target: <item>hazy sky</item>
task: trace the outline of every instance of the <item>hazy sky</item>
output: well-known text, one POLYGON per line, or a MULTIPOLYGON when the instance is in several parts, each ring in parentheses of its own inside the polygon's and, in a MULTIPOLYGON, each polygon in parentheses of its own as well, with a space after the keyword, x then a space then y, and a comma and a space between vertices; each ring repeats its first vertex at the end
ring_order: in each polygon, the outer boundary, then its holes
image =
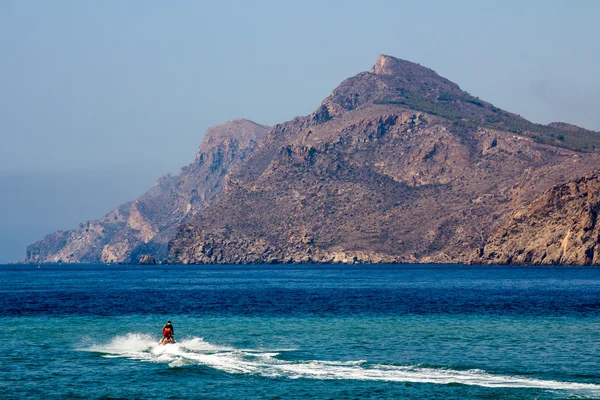
POLYGON ((207 127, 236 118, 247 118, 263 124, 273 124, 311 113, 342 80, 371 67, 381 52, 428 66, 474 95, 536 122, 566 121, 600 131, 600 23, 600 1, 479 1, 211 1, 52 1, 0 0, 0 262, 20 259, 27 244, 56 229, 74 227, 78 222, 100 217, 115 206, 144 192, 159 176, 190 163, 207 127))

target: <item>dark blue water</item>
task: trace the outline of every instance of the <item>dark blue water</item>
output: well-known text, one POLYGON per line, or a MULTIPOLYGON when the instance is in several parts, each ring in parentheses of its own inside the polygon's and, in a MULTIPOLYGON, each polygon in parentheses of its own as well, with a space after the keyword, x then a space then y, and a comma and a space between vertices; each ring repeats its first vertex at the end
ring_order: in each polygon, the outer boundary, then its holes
POLYGON ((7 335, 0 343, 0 384, 8 398, 429 398, 479 399, 484 398, 600 398, 600 268, 503 268, 448 266, 269 266, 235 267, 79 265, 73 266, 2 266, 0 278, 0 320, 7 335), (161 328, 168 318, 175 324, 177 344, 158 347, 161 328))

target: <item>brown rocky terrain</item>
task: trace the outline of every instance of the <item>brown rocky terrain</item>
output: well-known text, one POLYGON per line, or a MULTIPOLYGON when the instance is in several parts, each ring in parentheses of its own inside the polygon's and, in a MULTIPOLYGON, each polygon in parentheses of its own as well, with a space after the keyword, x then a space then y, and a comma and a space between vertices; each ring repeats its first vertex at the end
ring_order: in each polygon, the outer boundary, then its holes
POLYGON ((504 264, 563 265, 600 265, 600 225, 598 221, 598 214, 600 210, 600 173, 596 172, 575 180, 557 185, 534 201, 526 208, 517 210, 499 230, 491 236, 482 251, 481 257, 473 260, 477 262, 504 264))
POLYGON ((169 261, 176 263, 352 262, 466 262, 477 258, 494 232, 504 226, 512 215, 559 182, 575 179, 600 167, 600 156, 592 151, 600 147, 600 134, 591 131, 535 124, 469 95, 455 84, 420 65, 382 55, 370 72, 364 72, 342 82, 314 113, 273 127, 262 141, 259 147, 227 180, 223 195, 192 220, 182 225, 170 246, 169 261))
POLYGON ((156 186, 133 202, 121 205, 103 218, 82 224, 74 230, 57 232, 28 247, 24 262, 142 262, 150 264, 167 258, 172 263, 443 262, 518 263, 541 264, 598 264, 596 222, 598 179, 592 172, 600 168, 600 134, 567 123, 535 124, 462 91, 458 85, 417 64, 382 55, 370 71, 361 73, 341 83, 313 114, 269 128, 242 119, 209 129, 194 161, 177 176, 161 177, 156 186))
POLYGON ((76 229, 56 232, 29 246, 22 262, 31 263, 83 262, 87 263, 108 262, 138 262, 143 254, 145 263, 155 259, 162 260, 166 258, 168 241, 175 236, 178 226, 200 212, 221 194, 227 175, 236 168, 254 151, 269 128, 247 120, 235 120, 219 126, 210 128, 206 133, 193 163, 182 169, 178 176, 167 175, 159 179, 156 185, 134 201, 120 206, 102 218, 81 224, 76 229))

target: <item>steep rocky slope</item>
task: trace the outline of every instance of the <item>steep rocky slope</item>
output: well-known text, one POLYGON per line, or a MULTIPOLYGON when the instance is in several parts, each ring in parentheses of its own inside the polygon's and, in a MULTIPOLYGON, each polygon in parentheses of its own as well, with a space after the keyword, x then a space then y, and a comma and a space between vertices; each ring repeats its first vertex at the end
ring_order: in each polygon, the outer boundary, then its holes
POLYGON ((596 172, 579 179, 555 186, 534 201, 527 207, 514 213, 505 225, 492 235, 483 250, 480 258, 474 258, 475 262, 504 264, 565 265, 600 265, 600 225, 598 219, 600 208, 600 173, 596 172))
POLYGON ((206 133, 193 163, 182 169, 178 176, 166 176, 159 179, 156 185, 134 201, 124 204, 100 219, 80 224, 78 228, 72 230, 55 232, 28 247, 23 262, 30 263, 83 262, 138 262, 141 255, 148 254, 159 260, 166 258, 168 241, 174 237, 178 226, 200 212, 221 194, 227 174, 236 168, 254 151, 269 128, 247 120, 235 120, 219 126, 210 128, 206 133))
POLYGON ((179 263, 338 262, 465 262, 477 256, 491 234, 503 224, 508 215, 521 208, 558 182, 576 178, 600 166, 599 155, 581 150, 600 148, 600 136, 596 132, 535 124, 471 96, 455 84, 423 66, 381 55, 370 72, 361 73, 343 82, 312 115, 298 118, 272 128, 259 147, 228 180, 224 194, 195 219, 183 225, 170 245, 169 260, 179 263))

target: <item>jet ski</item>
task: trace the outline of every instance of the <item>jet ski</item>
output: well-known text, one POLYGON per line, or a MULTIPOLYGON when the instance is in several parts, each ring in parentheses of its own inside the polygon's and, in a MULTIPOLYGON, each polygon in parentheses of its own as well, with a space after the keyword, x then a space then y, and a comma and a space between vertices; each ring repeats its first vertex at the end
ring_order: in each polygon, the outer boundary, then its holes
POLYGON ((164 337, 159 341, 159 345, 174 344, 175 342, 174 338, 172 336, 170 337, 164 337))

